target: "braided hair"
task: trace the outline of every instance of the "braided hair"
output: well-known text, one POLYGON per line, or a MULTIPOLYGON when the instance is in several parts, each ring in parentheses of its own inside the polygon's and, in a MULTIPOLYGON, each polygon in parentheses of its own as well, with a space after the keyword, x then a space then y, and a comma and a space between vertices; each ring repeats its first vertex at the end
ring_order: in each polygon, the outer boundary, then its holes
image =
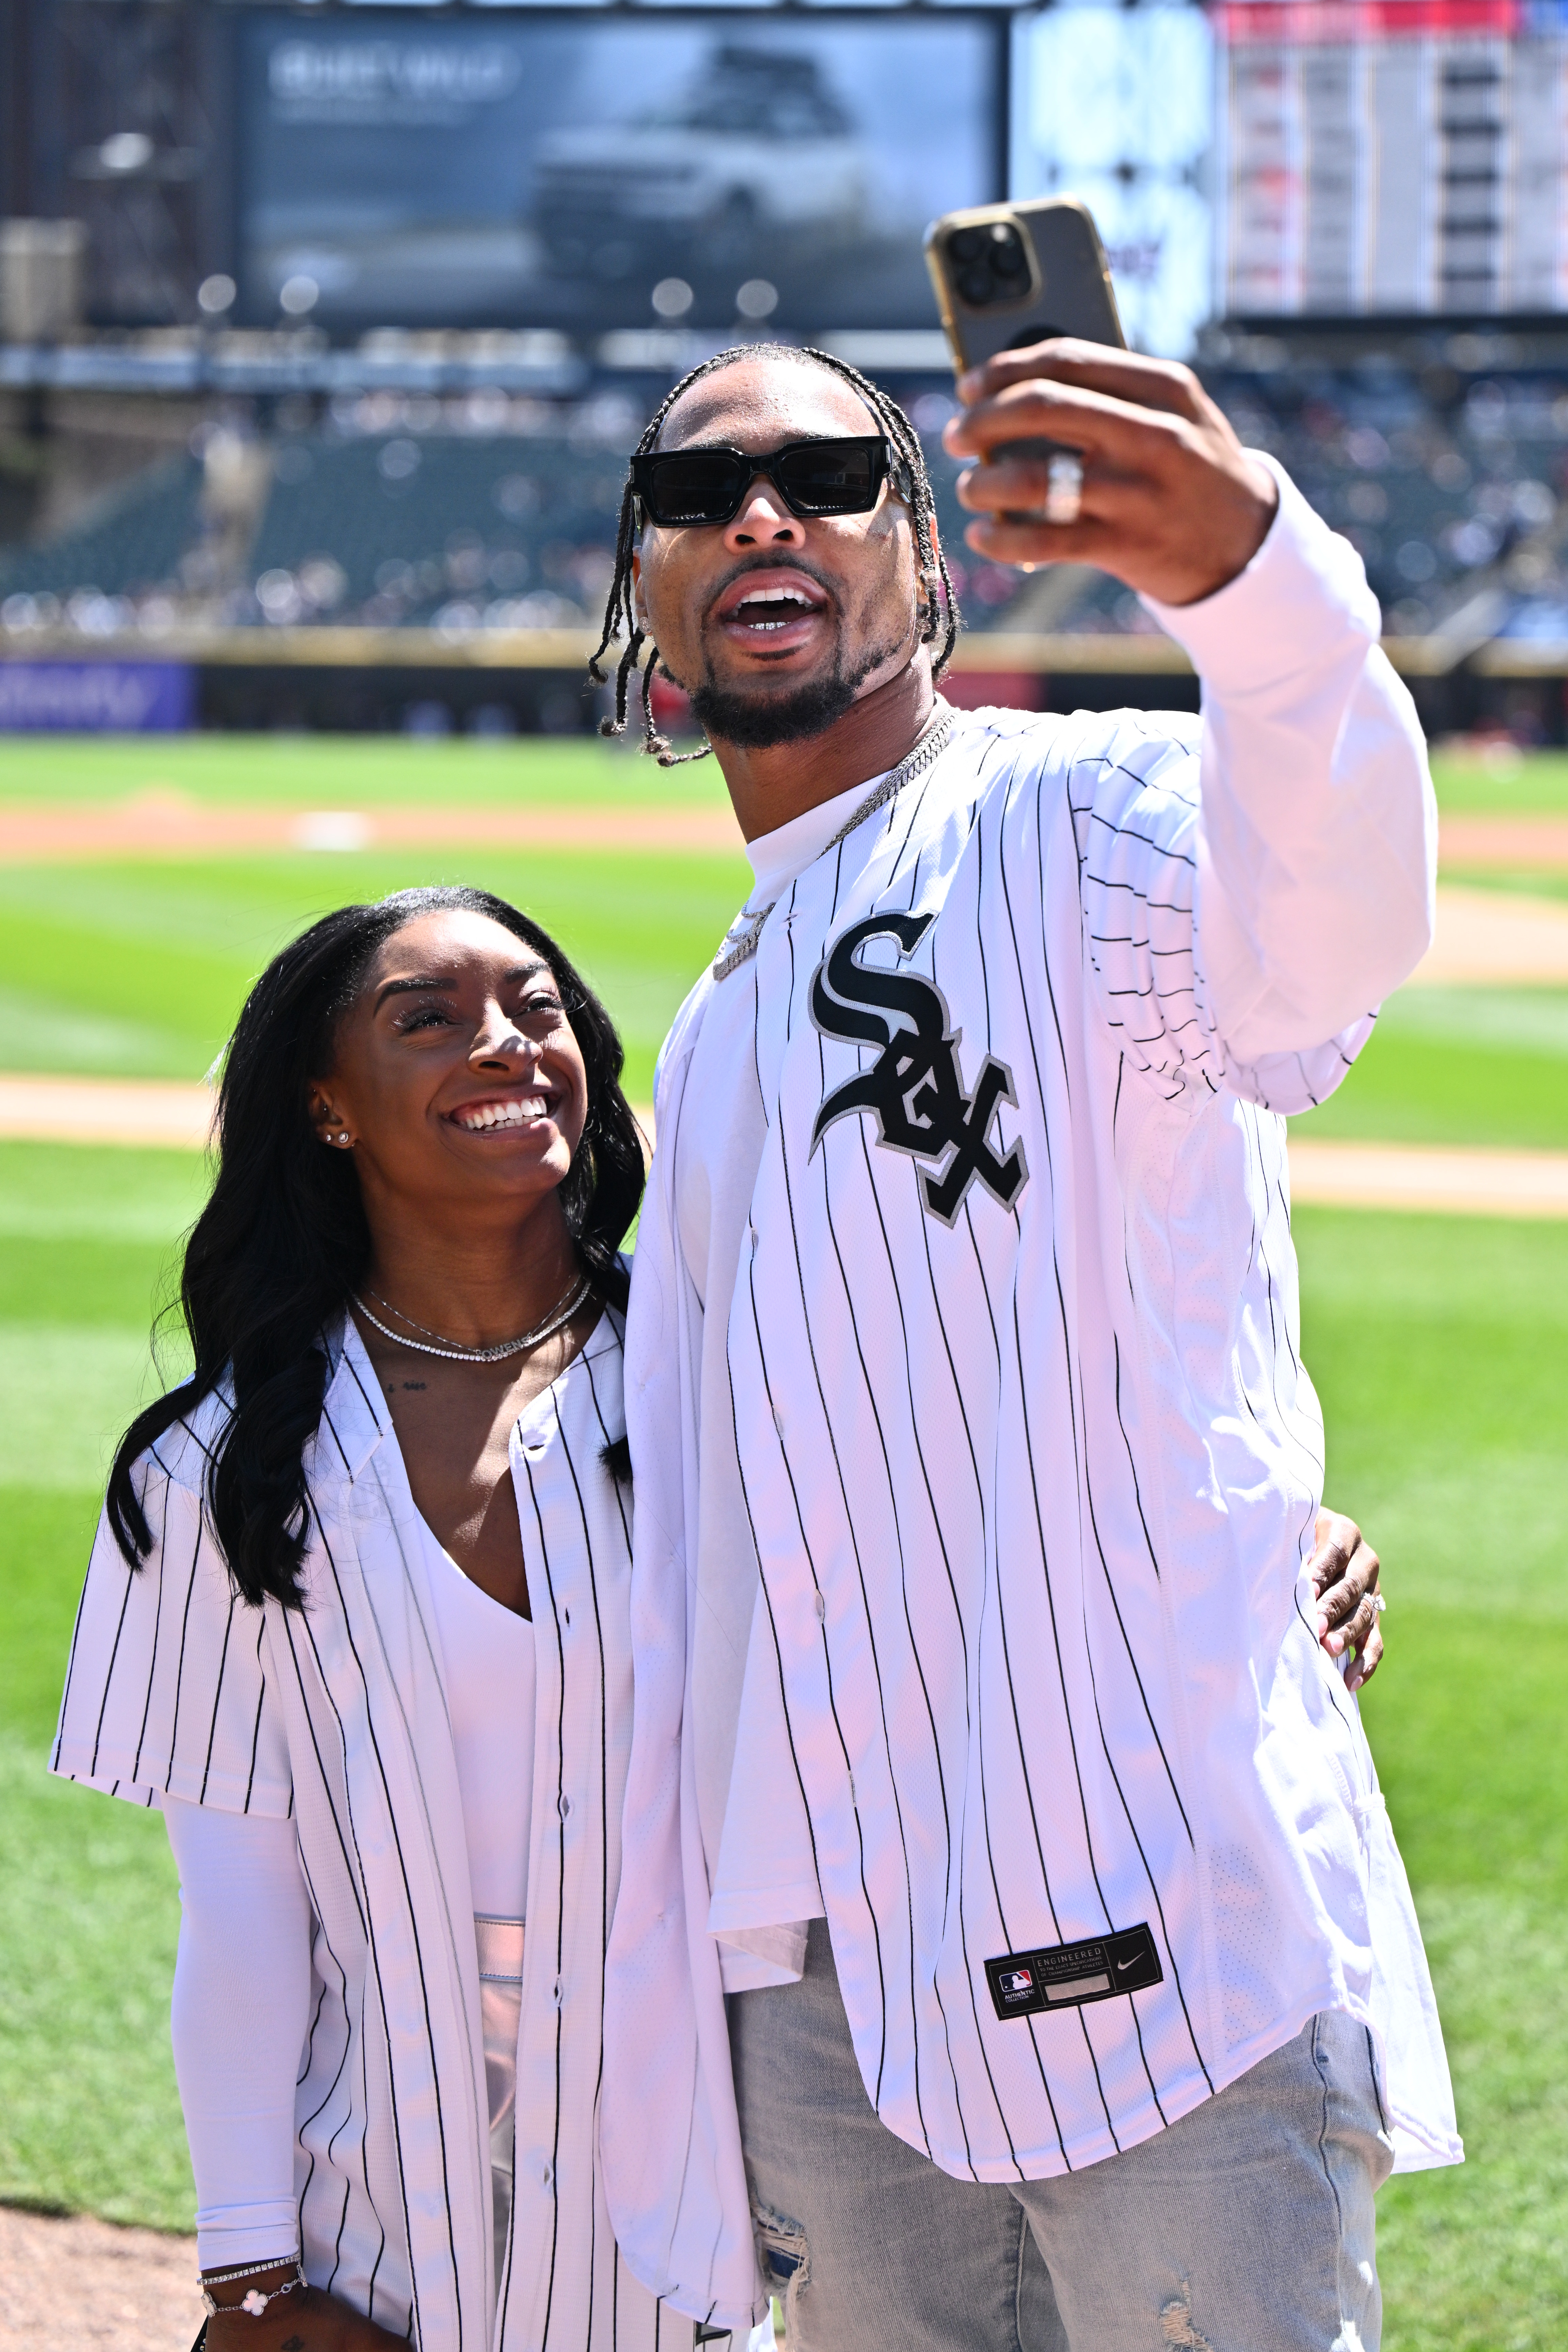
MULTIPOLYGON (((933 677, 940 677, 952 653, 961 623, 956 594, 934 528, 934 499, 920 439, 908 416, 889 394, 848 362, 826 352, 772 341, 733 347, 709 358, 676 383, 654 413, 637 447, 638 457, 652 451, 672 406, 695 383, 731 365, 756 356, 776 354, 791 362, 818 366, 850 384, 879 423, 893 452, 895 479, 910 509, 921 581, 928 599, 921 643, 942 644, 932 664, 933 677)), ((615 671, 615 715, 600 721, 601 734, 616 737, 625 732, 631 676, 642 665, 644 751, 667 767, 707 756, 712 747, 705 742, 697 752, 679 754, 655 728, 650 690, 660 653, 636 618, 632 562, 638 534, 636 494, 629 472, 620 507, 614 573, 606 603, 602 639, 589 663, 589 677, 599 685, 609 681, 600 664, 614 641, 625 632, 628 642, 615 671)))

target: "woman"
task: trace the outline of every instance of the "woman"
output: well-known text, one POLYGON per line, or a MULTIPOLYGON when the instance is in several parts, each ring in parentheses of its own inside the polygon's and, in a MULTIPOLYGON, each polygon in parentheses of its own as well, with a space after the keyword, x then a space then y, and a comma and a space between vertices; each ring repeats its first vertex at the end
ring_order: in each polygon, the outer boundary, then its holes
POLYGON ((660 2308, 619 2262, 595 2159, 604 1949, 619 1871, 620 1811, 630 1732, 629 1525, 621 1384, 624 1238, 643 1190, 640 1139, 618 1084, 622 1051, 606 1014, 552 941, 512 908, 477 889, 418 889, 329 915, 274 960, 237 1026, 219 1098, 219 1171, 185 1254, 183 1302, 195 1357, 193 1377, 142 1413, 120 1445, 77 1625, 53 1769, 164 1811, 184 1905, 172 2020, 193 2163, 210 2352, 361 2352, 413 2340, 431 2352, 690 2345, 690 2324, 660 2308))

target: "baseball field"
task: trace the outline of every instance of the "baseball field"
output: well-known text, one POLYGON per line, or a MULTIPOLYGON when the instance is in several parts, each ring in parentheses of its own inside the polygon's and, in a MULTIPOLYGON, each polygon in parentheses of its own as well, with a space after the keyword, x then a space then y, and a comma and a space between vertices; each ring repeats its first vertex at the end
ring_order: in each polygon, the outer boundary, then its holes
MULTIPOLYGON (((1328 1416, 1331 1499, 1360 1517, 1384 1560, 1389 1661, 1365 1698, 1366 1718, 1428 1939, 1470 2161, 1460 2170, 1394 2181, 1380 2200, 1388 2352, 1555 2352, 1568 2338, 1568 2047, 1561 1958, 1568 1910, 1568 1219, 1300 1205, 1306 1352, 1328 1416)), ((610 1004, 626 1039, 628 1092, 647 1103, 662 1030, 739 903, 748 878, 718 775, 702 767, 661 774, 597 744, 194 738, 156 742, 10 741, 0 762, 0 1097, 8 1074, 199 1081, 220 1051, 247 984, 274 948, 319 911, 416 880, 477 880, 514 898, 554 931, 610 1004)), ((203 1191, 199 1153, 44 1139, 0 1135, 0 2201, 185 2231, 194 2207, 168 2048, 167 1998, 177 1924, 174 1880, 160 1822, 43 1776, 72 1617, 110 1442, 155 1375, 148 1331, 203 1191)), ((1437 1150, 1568 1155, 1568 967, 1553 964, 1556 912, 1568 910, 1568 758, 1442 757, 1446 888, 1485 949, 1399 993, 1339 1096, 1298 1127, 1317 1138, 1437 1150)), ((178 1372, 178 1333, 166 1332, 162 1361, 178 1372)))

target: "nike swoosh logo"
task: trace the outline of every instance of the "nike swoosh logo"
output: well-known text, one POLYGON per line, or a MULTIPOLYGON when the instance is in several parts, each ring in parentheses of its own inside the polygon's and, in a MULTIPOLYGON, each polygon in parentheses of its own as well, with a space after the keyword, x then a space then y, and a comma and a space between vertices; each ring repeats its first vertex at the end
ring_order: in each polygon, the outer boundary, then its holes
POLYGON ((1126 1960, 1114 1962, 1117 1972, 1123 1972, 1139 1965, 1142 1955, 1136 1955, 1126 1960))

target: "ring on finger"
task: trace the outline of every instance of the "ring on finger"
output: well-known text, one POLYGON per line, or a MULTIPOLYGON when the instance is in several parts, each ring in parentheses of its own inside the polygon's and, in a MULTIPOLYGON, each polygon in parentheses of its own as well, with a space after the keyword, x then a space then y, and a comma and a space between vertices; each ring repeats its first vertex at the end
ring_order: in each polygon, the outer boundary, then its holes
POLYGON ((1058 451, 1050 457, 1047 468, 1047 493, 1045 509, 1045 520, 1052 525, 1066 526, 1077 522, 1081 508, 1083 479, 1082 460, 1073 452, 1058 451))
POLYGON ((1380 1591, 1375 1597, 1375 1608, 1378 1614, 1384 1613, 1387 1606, 1386 1600, 1380 1591))

